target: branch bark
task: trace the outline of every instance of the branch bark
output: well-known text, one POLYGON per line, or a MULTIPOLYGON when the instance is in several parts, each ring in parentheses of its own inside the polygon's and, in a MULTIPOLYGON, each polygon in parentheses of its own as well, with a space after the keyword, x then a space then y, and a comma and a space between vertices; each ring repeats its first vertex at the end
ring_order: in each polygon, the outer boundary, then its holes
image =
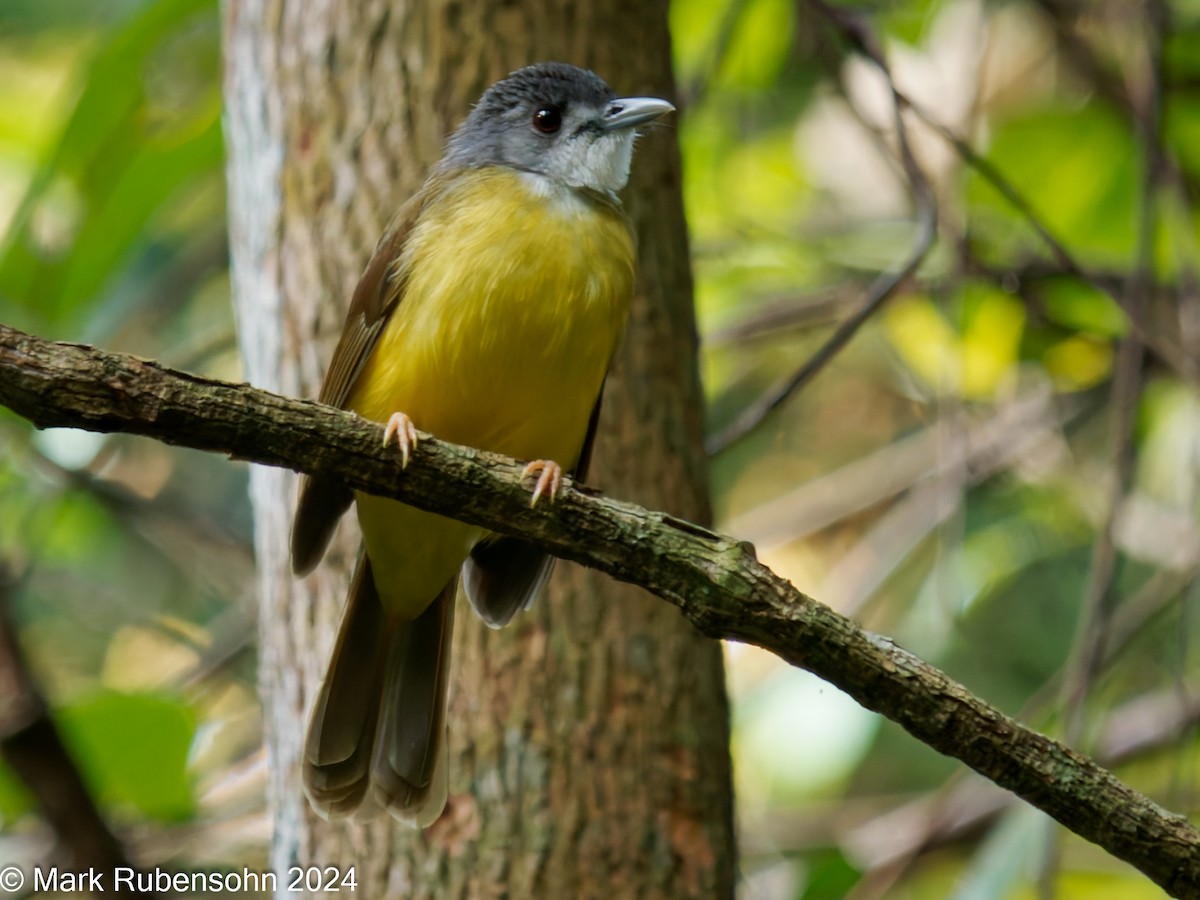
POLYGON ((558 555, 643 587, 675 605, 704 635, 756 644, 840 687, 865 707, 889 717, 932 748, 956 758, 1146 874, 1173 897, 1200 897, 1200 835, 1184 817, 1167 812, 1088 758, 1022 725, 973 695, 942 672, 801 593, 757 561, 752 546, 665 514, 601 496, 568 481, 556 504, 529 508, 529 488, 520 482, 521 465, 514 460, 425 438, 403 472, 394 449, 382 446, 379 425, 332 408, 176 371, 153 362, 75 344, 51 343, 0 324, 0 402, 39 426, 132 433, 267 465, 336 475, 354 488, 391 497, 500 532, 532 539, 558 555))

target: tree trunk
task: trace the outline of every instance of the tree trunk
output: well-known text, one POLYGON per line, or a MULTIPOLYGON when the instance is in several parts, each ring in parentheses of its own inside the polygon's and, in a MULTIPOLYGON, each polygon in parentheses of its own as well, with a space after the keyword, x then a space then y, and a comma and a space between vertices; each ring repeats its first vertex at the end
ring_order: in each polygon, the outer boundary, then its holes
MULTIPOLYGON (((735 867, 729 772, 727 712, 720 647, 696 634, 673 608, 598 575, 561 563, 546 598, 503 631, 492 632, 464 608, 458 615, 450 699, 450 800, 445 815, 423 834, 390 823, 328 825, 313 815, 300 789, 298 763, 309 705, 326 663, 358 540, 351 515, 318 573, 300 582, 289 576, 287 542, 295 477, 260 468, 252 476, 261 595, 261 680, 271 761, 269 800, 275 827, 272 867, 356 865, 357 897, 730 897, 735 867)), ((417 188, 450 132, 489 83, 529 61, 559 59, 593 68, 620 93, 673 97, 666 2, 620 3, 613 0, 404 4, 393 0, 280 4, 254 0, 226 0, 227 125, 234 291, 247 379, 255 384, 292 395, 315 396, 357 277, 392 211, 417 188)), ((676 143, 668 126, 640 140, 625 200, 640 238, 641 280, 623 350, 606 388, 602 427, 589 482, 612 494, 703 522, 708 516, 690 276, 676 143)))

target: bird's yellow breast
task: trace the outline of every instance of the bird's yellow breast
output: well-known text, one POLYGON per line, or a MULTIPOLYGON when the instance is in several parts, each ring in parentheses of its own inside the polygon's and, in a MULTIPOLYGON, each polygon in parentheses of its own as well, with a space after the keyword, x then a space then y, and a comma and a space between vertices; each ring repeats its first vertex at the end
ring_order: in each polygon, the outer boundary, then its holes
MULTIPOLYGON (((351 391, 347 406, 365 417, 384 422, 395 410, 405 412, 418 428, 443 439, 526 459, 551 458, 567 469, 577 463, 593 407, 623 328, 633 287, 634 249, 628 225, 618 210, 515 170, 496 167, 474 170, 455 178, 422 212, 393 271, 403 286, 400 299, 351 391)), ((429 601, 453 574, 480 532, 386 501, 359 496, 357 507, 381 593, 395 580, 395 591, 429 601), (418 585, 408 567, 425 569, 418 585)))
POLYGON ((540 191, 534 177, 501 167, 474 170, 458 179, 424 211, 408 241, 396 271, 405 283, 402 297, 350 394, 349 407, 371 419, 384 420, 397 409, 408 414, 419 428, 444 439, 524 458, 551 457, 565 466, 573 464, 581 446, 588 418, 624 324, 633 282, 634 252, 628 227, 618 211, 574 196, 540 191))

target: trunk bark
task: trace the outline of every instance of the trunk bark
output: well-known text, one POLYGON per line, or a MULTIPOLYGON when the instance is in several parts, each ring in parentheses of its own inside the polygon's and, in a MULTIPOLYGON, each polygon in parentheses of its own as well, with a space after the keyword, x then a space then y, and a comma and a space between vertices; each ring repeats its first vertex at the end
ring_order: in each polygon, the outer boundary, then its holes
MULTIPOLYGON (((325 666, 359 538, 350 515, 320 570, 302 582, 291 578, 286 554, 295 477, 257 468, 252 477, 261 596, 261 680, 271 761, 269 798, 275 829, 271 866, 284 875, 290 866, 355 866, 358 897, 731 897, 735 866, 728 747, 728 718, 720 646, 696 634, 675 609, 636 590, 561 562, 547 597, 503 632, 490 631, 464 607, 458 617, 450 700, 450 801, 444 816, 423 834, 390 823, 327 824, 314 816, 300 789, 298 763, 308 707, 325 666)), ((403 2, 392 0, 290 3, 226 0, 226 98, 234 294, 247 379, 257 385, 292 395, 315 396, 357 277, 393 209, 419 185, 450 132, 487 85, 516 67, 545 58, 592 67, 620 93, 673 97, 666 2, 403 2)), ((708 519, 694 320, 677 145, 670 124, 641 139, 625 199, 640 238, 640 283, 627 336, 606 390, 601 432, 589 481, 609 493, 702 522, 708 519)))

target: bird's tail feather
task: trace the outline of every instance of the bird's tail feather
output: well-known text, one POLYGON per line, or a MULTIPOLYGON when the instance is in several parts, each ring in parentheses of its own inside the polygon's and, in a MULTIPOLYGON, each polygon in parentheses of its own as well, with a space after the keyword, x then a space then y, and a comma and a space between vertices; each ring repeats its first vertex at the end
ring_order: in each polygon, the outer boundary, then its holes
POLYGON ((453 578, 419 617, 391 633, 380 699, 380 715, 371 767, 373 799, 396 817, 417 827, 426 827, 442 813, 447 797, 446 703, 457 578, 453 578))
POLYGON ((303 777, 305 790, 317 812, 326 818, 349 816, 366 819, 385 809, 398 819, 422 828, 439 817, 447 798, 445 720, 450 644, 457 579, 453 579, 416 620, 388 620, 374 584, 369 559, 363 554, 353 579, 330 664, 316 701, 305 746, 303 777))
POLYGON ((325 817, 347 816, 358 808, 367 792, 371 757, 379 708, 378 702, 385 642, 385 617, 375 587, 369 559, 363 553, 354 575, 328 669, 315 703, 306 740, 302 775, 305 789, 315 809, 325 817))

